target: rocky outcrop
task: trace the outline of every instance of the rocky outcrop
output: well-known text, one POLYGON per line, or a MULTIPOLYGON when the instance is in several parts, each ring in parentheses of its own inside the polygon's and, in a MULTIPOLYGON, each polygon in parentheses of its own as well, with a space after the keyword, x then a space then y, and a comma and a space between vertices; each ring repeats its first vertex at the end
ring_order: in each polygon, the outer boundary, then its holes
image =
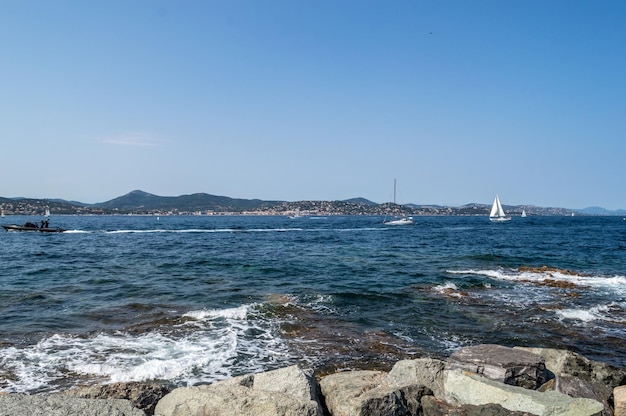
POLYGON ((323 414, 318 394, 319 388, 312 370, 302 370, 296 366, 286 368, 253 375, 242 376, 223 382, 194 387, 177 388, 160 400, 155 409, 155 416, 239 416, 245 415, 266 416, 322 416, 323 414))
POLYGON ((36 396, 17 394, 0 394, 0 416, 43 415, 86 416, 137 416, 151 413, 155 402, 154 414, 160 416, 248 416, 505 416, 626 416, 626 371, 602 363, 593 361, 566 350, 511 348, 494 345, 481 345, 460 349, 446 361, 426 358, 398 361, 390 371, 348 371, 326 375, 318 382, 312 370, 304 370, 294 366, 258 374, 242 376, 209 385, 178 388, 158 400, 166 392, 167 387, 149 383, 121 383, 73 390, 65 393, 36 396), (111 398, 124 398, 129 400, 111 400, 111 398))
POLYGON ((0 396, 0 416, 144 416, 145 414, 142 410, 135 408, 128 400, 103 400, 79 398, 71 398, 61 395, 54 395, 34 396, 22 394, 4 394, 0 396))

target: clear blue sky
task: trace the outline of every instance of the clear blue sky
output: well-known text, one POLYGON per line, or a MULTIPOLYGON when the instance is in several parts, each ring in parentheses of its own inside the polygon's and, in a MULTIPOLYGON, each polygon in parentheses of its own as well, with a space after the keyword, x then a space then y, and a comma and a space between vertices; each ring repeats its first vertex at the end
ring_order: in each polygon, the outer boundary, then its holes
POLYGON ((232 197, 287 200, 332 200, 363 197, 379 203, 392 200, 393 179, 398 178, 398 203, 457 205, 473 202, 489 204, 497 192, 503 203, 578 208, 597 205, 609 209, 626 208, 624 164, 626 157, 626 1, 529 0, 511 1, 227 0, 170 1, 148 0, 66 1, 0 0, 0 197, 66 198, 86 202, 103 202, 137 189, 166 197, 199 192, 232 197))

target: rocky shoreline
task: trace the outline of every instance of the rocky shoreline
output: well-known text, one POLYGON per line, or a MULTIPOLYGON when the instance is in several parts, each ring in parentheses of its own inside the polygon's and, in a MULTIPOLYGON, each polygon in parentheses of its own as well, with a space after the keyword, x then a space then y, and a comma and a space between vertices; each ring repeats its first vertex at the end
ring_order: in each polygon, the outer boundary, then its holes
POLYGON ((511 348, 489 344, 464 348, 454 353, 446 361, 430 358, 398 361, 390 371, 358 370, 339 372, 317 377, 313 370, 294 366, 257 374, 246 375, 208 385, 175 388, 159 383, 119 383, 73 389, 66 392, 42 395, 0 394, 0 416, 146 416, 227 416, 231 415, 278 416, 482 416, 526 415, 565 416, 626 416, 626 371, 601 362, 593 361, 571 351, 539 348, 511 348))

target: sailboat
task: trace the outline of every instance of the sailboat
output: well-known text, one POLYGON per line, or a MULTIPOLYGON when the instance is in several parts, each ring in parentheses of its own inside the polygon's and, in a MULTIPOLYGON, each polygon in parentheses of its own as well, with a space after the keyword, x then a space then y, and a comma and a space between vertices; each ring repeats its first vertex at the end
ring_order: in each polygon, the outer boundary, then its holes
POLYGON ((511 217, 507 216, 504 211, 500 202, 498 195, 496 195, 490 213, 489 217, 490 221, 499 222, 511 220, 511 217))
MULTIPOLYGON (((403 217, 397 217, 393 219, 389 220, 387 220, 386 215, 384 221, 383 219, 383 224, 388 225, 410 225, 414 224, 414 222, 413 217, 401 216, 403 217)), ((394 207, 396 204, 396 179, 394 179, 393 201, 394 207)))
POLYGON ((526 217, 527 215, 525 209, 523 209, 521 215, 521 217, 526 217))

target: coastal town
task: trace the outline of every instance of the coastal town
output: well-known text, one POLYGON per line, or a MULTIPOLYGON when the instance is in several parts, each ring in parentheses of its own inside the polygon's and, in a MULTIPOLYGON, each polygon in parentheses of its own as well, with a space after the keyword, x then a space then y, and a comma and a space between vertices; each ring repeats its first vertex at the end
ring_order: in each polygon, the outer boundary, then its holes
MULTIPOLYGON (((195 198, 163 197, 142 193, 149 200, 133 201, 139 191, 135 191, 122 197, 100 204, 86 204, 47 199, 9 198, 0 198, 0 209, 3 216, 14 215, 44 215, 47 208, 54 215, 156 215, 160 216, 177 215, 265 215, 298 217, 303 216, 326 216, 349 215, 379 216, 390 215, 415 216, 489 216, 490 205, 473 203, 457 207, 433 205, 417 205, 413 204, 401 205, 388 202, 379 204, 359 198, 354 200, 338 201, 275 201, 239 200, 222 197, 213 197, 216 201, 208 202, 199 200, 207 194, 195 198), (167 204, 162 202, 167 198, 167 204)), ((547 208, 524 205, 522 206, 504 206, 509 215, 520 215, 523 210, 529 215, 554 216, 572 216, 573 210, 562 208, 547 208)))

